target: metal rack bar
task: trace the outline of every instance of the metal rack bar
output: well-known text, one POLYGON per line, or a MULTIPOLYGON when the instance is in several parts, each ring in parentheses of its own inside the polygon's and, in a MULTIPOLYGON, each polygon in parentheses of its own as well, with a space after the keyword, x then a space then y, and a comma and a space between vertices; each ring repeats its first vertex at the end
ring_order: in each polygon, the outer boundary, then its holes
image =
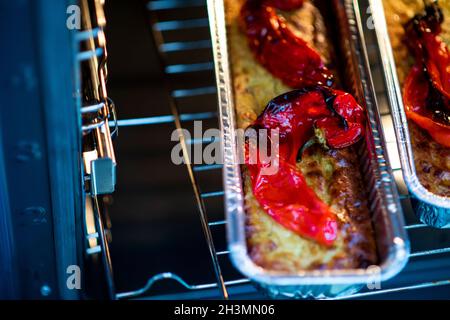
POLYGON ((95 57, 99 57, 103 55, 104 50, 101 48, 97 48, 94 50, 92 50, 80 52, 77 55, 77 59, 79 62, 89 60, 95 57))
MULTIPOLYGON (((450 251, 450 247, 446 248, 442 248, 430 250, 422 251, 415 252, 410 254, 410 258, 422 257, 425 256, 436 255, 440 254, 449 253, 450 251)), ((224 251, 219 251, 216 253, 218 256, 222 255, 226 255, 230 253, 230 251, 228 250, 222 250, 224 251)))
POLYGON ((103 252, 102 251, 102 249, 100 245, 98 245, 94 247, 90 247, 86 249, 86 253, 87 255, 91 255, 99 253, 103 252))
POLYGON ((395 288, 380 290, 372 291, 368 292, 358 293, 348 296, 336 298, 335 300, 353 299, 373 296, 384 294, 400 292, 410 290, 414 290, 427 288, 434 287, 450 285, 450 280, 441 280, 443 281, 429 282, 423 283, 407 286, 395 288))
POLYGON ((83 125, 82 127, 82 131, 89 131, 100 128, 105 124, 105 122, 103 119, 102 121, 94 123, 87 125, 83 125))
POLYGON ((172 42, 164 43, 159 46, 159 48, 162 52, 167 53, 181 51, 185 51, 201 49, 206 49, 211 48, 211 41, 209 40, 198 40, 196 41, 192 41, 172 42))
POLYGON ((221 221, 210 222, 209 225, 210 226, 214 226, 225 225, 227 222, 225 220, 221 220, 221 221))
POLYGON ((212 86, 207 86, 209 87, 204 87, 189 89, 180 89, 172 91, 171 95, 175 98, 180 98, 191 97, 195 96, 211 94, 215 94, 217 91, 216 87, 212 86))
MULTIPOLYGON (((224 299, 228 299, 228 293, 219 262, 212 234, 209 225, 208 217, 206 213, 206 209, 194 171, 192 163, 190 162, 186 139, 182 130, 182 122, 177 103, 177 98, 189 97, 216 93, 215 86, 191 89, 180 89, 171 91, 172 88, 166 77, 165 84, 170 94, 169 98, 170 108, 173 115, 176 128, 179 129, 179 139, 185 164, 187 169, 192 186, 199 214, 201 224, 208 248, 216 280, 216 285, 224 299)), ((162 33, 155 28, 151 28, 157 46, 160 50, 159 55, 164 71, 167 68, 166 53, 170 51, 189 50, 200 47, 212 47, 209 40, 202 41, 186 42, 164 43, 164 38, 162 33)), ((171 1, 165 4, 174 5, 178 8, 188 5, 192 6, 204 5, 204 1, 171 1)), ((158 22, 158 17, 151 9, 150 14, 153 26, 158 22)), ((161 5, 160 1, 154 1, 149 3, 149 7, 154 9, 157 4, 161 5)))
POLYGON ((222 169, 223 167, 223 165, 221 164, 212 164, 210 165, 204 165, 196 166, 192 169, 196 172, 200 172, 213 170, 222 169))
MULTIPOLYGON (((185 288, 189 290, 204 290, 206 289, 217 288, 217 283, 213 283, 193 285, 188 284, 187 282, 177 275, 169 272, 158 274, 149 279, 144 287, 140 289, 133 291, 120 293, 115 296, 119 299, 127 299, 141 296, 148 292, 152 287, 156 283, 163 280, 172 280, 177 282, 185 288)), ((235 280, 227 281, 225 283, 226 286, 230 286, 248 283, 251 282, 247 279, 239 279, 235 280)))
MULTIPOLYGON (((450 247, 446 248, 442 248, 430 250, 420 251, 414 252, 409 255, 410 258, 414 258, 428 256, 440 254, 449 253, 450 251, 450 247)), ((228 250, 222 250, 224 251, 219 251, 218 250, 217 255, 225 255, 230 253, 230 251, 228 250)))
POLYGON ((213 142, 220 141, 220 138, 218 137, 212 137, 208 138, 192 139, 188 139, 187 138, 186 143, 190 145, 197 144, 208 144, 213 142))
MULTIPOLYGON (((118 295, 118 298, 126 298, 139 296, 149 291, 154 283, 166 279, 170 279, 175 280, 181 284, 186 288, 190 290, 200 290, 218 287, 216 283, 201 284, 195 285, 188 285, 186 281, 181 278, 177 275, 170 273, 165 273, 154 276, 150 279, 145 287, 136 291, 134 291, 118 295)), ((350 299, 367 297, 390 293, 427 288, 429 287, 450 285, 450 280, 441 280, 443 281, 428 282, 405 286, 370 291, 337 298, 335 299, 350 299)), ((450 248, 422 251, 411 254, 410 258, 446 253, 450 252, 450 248)), ((251 281, 246 278, 243 278, 230 281, 225 281, 226 286, 249 283, 251 281)), ((216 252, 218 256, 228 255, 229 251, 227 250, 216 252)), ((227 223, 224 221, 219 221, 215 223, 210 223, 210 226, 217 225, 223 225, 227 223)))
POLYGON ((100 244, 99 249, 102 253, 101 257, 103 261, 103 265, 105 272, 108 276, 106 277, 106 281, 109 297, 109 298, 114 300, 116 298, 115 289, 113 278, 113 271, 110 253, 109 248, 108 241, 106 237, 102 214, 98 198, 95 195, 93 198, 95 222, 99 235, 100 244))
POLYGON ((185 73, 203 71, 212 71, 214 66, 215 65, 211 62, 206 62, 206 63, 184 64, 174 65, 170 65, 166 67, 165 72, 168 74, 174 74, 185 73))
POLYGON ((192 7, 197 7, 204 6, 205 4, 203 0, 159 0, 157 1, 150 1, 147 6, 148 10, 156 11, 161 10, 177 9, 181 8, 192 7))
POLYGON ((100 29, 101 28, 94 28, 90 30, 88 30, 80 31, 75 34, 75 40, 79 42, 84 41, 85 41, 91 38, 95 38, 98 36, 100 29))
POLYGON ((92 247, 87 244, 86 255, 100 254, 92 260, 100 260, 103 267, 106 288, 110 299, 115 299, 115 292, 111 259, 104 221, 107 221, 107 212, 104 205, 105 201, 101 194, 108 194, 113 193, 116 181, 115 174, 115 154, 112 142, 112 137, 117 134, 117 126, 112 126, 114 131, 110 132, 110 116, 116 124, 116 115, 114 102, 108 97, 106 84, 107 80, 107 58, 106 41, 103 29, 106 23, 104 19, 103 4, 100 0, 80 0, 82 31, 76 33, 75 38, 77 45, 86 51, 78 52, 76 57, 80 65, 85 61, 85 73, 86 83, 79 83, 86 88, 88 93, 79 97, 81 106, 81 98, 86 104, 96 100, 95 104, 83 106, 80 111, 84 115, 88 114, 90 116, 82 119, 82 126, 83 134, 90 134, 95 142, 87 142, 85 147, 92 148, 96 151, 96 156, 87 163, 83 173, 85 181, 89 190, 84 196, 86 201, 92 202, 92 222, 91 226, 95 232, 89 233, 88 222, 91 213, 86 206, 83 219, 85 236, 86 240, 94 239, 98 240, 97 245, 92 247), (102 188, 97 188, 97 181, 102 181, 102 188), (101 169, 97 171, 98 167, 109 173, 104 174, 101 169))
MULTIPOLYGON (((189 155, 185 141, 185 138, 181 132, 180 135, 180 143, 182 147, 183 155, 192 185, 198 208, 200 214, 200 218, 210 254, 212 259, 214 269, 217 280, 217 284, 219 287, 224 298, 228 300, 228 294, 221 270, 218 260, 218 256, 215 248, 211 232, 209 228, 207 215, 206 214, 206 209, 202 199, 199 187, 190 162, 189 155)), ((178 129, 182 129, 181 122, 179 118, 178 111, 174 102, 172 104, 172 111, 175 117, 175 124, 178 129)))
POLYGON ((164 21, 155 23, 153 27, 155 29, 158 31, 170 31, 184 29, 190 29, 195 28, 208 27, 209 23, 208 19, 204 18, 199 18, 201 19, 178 20, 170 21, 164 21))
POLYGON ((431 228, 427 225, 423 224, 415 224, 406 226, 405 227, 406 230, 418 229, 423 228, 428 228, 426 227, 431 228))
POLYGON ((213 192, 209 192, 201 194, 201 197, 204 198, 219 197, 224 196, 224 191, 217 191, 213 192))
POLYGON ((441 254, 450 252, 450 247, 446 247, 448 248, 442 248, 430 250, 415 252, 410 254, 410 258, 421 257, 425 256, 441 254))
POLYGON ((86 113, 97 112, 104 108, 105 106, 105 102, 104 104, 103 102, 98 104, 87 106, 85 106, 81 108, 81 112, 82 114, 86 113))
MULTIPOLYGON (((166 115, 162 116, 158 116, 142 118, 129 119, 125 119, 117 120, 117 125, 120 127, 136 126, 149 125, 155 125, 169 123, 173 123, 175 120, 175 116, 171 115, 166 115)), ((178 119, 183 122, 186 121, 204 120, 213 118, 218 114, 215 112, 206 112, 202 113, 180 114, 178 119)), ((111 125, 115 124, 112 120, 111 125)))

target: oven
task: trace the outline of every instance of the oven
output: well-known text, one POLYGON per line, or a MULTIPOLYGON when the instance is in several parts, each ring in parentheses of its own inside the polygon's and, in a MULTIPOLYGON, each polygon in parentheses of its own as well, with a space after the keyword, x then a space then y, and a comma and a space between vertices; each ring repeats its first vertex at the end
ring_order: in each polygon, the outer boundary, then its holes
MULTIPOLYGON (((127 1, 103 0, 30 0, 2 3, 1 35, 4 45, 0 70, 2 70, 0 150, 0 298, 13 299, 258 299, 267 297, 231 265, 227 246, 221 164, 176 164, 172 161, 174 150, 201 150, 221 139, 194 135, 194 128, 200 124, 203 130, 218 128, 217 90, 206 0, 133 0, 127 1)), ((406 230, 411 242, 409 262, 401 273, 374 290, 367 288, 343 299, 429 299, 450 298, 450 231, 423 225, 415 215, 411 198, 403 180, 386 90, 382 85, 381 61, 377 55, 374 30, 366 26, 364 30, 365 42, 390 159, 406 222, 406 230)), ((360 20, 370 20, 367 0, 359 0, 360 20)))

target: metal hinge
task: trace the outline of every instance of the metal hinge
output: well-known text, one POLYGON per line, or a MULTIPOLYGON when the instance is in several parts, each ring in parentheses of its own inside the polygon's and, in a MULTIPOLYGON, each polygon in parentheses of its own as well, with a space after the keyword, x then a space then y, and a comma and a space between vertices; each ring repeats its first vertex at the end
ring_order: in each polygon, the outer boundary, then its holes
POLYGON ((90 187, 91 195, 95 196, 98 195, 112 194, 115 190, 116 180, 116 166, 112 159, 108 158, 99 158, 91 161, 91 172, 90 187))

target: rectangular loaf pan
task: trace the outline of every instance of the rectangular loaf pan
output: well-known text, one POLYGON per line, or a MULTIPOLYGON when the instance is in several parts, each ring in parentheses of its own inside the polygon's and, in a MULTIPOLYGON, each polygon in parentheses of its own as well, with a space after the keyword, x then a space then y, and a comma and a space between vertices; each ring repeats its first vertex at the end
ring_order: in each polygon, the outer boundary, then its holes
POLYGON ((337 0, 330 1, 330 6, 339 17, 342 45, 349 47, 344 50, 347 61, 344 69, 348 72, 345 76, 349 81, 352 92, 359 102, 366 106, 368 121, 365 140, 361 144, 359 152, 362 172, 366 179, 365 183, 368 187, 369 201, 379 258, 379 267, 364 269, 313 271, 300 270, 293 274, 270 271, 256 265, 249 257, 246 242, 244 200, 243 187, 236 138, 235 110, 228 55, 224 5, 223 0, 208 0, 208 7, 214 55, 219 104, 219 119, 222 136, 222 144, 224 161, 223 174, 228 243, 231 259, 235 267, 273 297, 334 297, 355 293, 366 284, 374 282, 374 277, 381 281, 387 280, 398 273, 406 264, 409 254, 409 241, 405 232, 402 212, 387 155, 378 112, 370 77, 366 53, 361 35, 361 24, 354 12, 358 10, 351 1, 337 0))
POLYGON ((374 23, 375 30, 378 46, 379 55, 382 62, 384 78, 389 100, 390 107, 393 119, 404 180, 410 192, 418 201, 413 201, 416 213, 422 222, 435 227, 450 227, 450 198, 437 195, 427 190, 420 182, 416 173, 412 146, 410 138, 407 119, 403 104, 402 91, 397 76, 396 66, 387 27, 382 0, 369 0, 374 23))

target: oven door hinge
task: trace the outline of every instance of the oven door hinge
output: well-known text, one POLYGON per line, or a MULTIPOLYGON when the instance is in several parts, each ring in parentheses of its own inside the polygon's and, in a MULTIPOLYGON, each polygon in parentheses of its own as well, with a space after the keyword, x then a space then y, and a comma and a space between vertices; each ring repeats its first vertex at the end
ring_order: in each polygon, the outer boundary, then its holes
POLYGON ((91 161, 91 170, 90 187, 91 195, 95 196, 98 195, 112 194, 115 190, 116 180, 116 165, 111 158, 99 158, 91 161))

